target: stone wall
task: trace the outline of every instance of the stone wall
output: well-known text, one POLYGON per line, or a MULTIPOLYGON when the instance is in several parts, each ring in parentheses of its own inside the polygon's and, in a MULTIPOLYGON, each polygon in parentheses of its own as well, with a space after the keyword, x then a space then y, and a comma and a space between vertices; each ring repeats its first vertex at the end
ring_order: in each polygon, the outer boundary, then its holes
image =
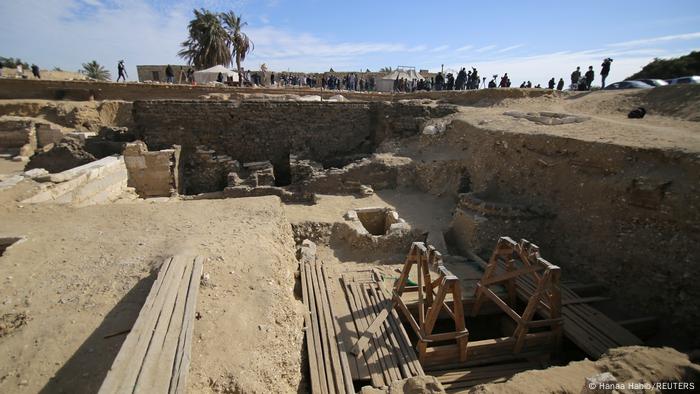
POLYGON ((7 117, 0 122, 0 151, 27 158, 34 154, 37 147, 36 127, 33 121, 19 118, 7 117))
POLYGON ((78 206, 82 206, 109 202, 118 198, 127 191, 127 170, 122 156, 111 156, 55 174, 46 174, 35 179, 41 182, 38 192, 32 196, 23 200, 22 203, 45 203, 72 204, 78 206))
POLYGON ((133 187, 138 195, 143 198, 154 197, 167 197, 177 194, 180 190, 181 185, 179 165, 180 147, 176 145, 171 149, 166 149, 158 151, 148 151, 147 145, 140 141, 126 144, 124 151, 124 159, 128 173, 128 186, 133 187))
POLYGON ((182 146, 183 161, 190 163, 196 149, 200 146, 215 150, 217 155, 226 155, 239 162, 271 161, 275 168, 275 175, 278 185, 288 184, 291 180, 289 161, 290 154, 320 162, 326 165, 336 165, 345 158, 357 158, 357 154, 369 156, 380 142, 388 138, 419 134, 422 125, 428 118, 448 115, 456 110, 450 105, 432 106, 415 103, 322 102, 218 101, 186 101, 160 100, 156 101, 138 101, 134 103, 133 113, 137 134, 153 149, 163 149, 175 144, 182 146))

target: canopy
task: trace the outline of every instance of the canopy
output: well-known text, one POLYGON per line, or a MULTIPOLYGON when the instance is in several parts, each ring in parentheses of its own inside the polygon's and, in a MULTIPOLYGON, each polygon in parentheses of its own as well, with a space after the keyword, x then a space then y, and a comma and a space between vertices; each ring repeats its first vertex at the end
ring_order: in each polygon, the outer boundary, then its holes
POLYGON ((227 77, 232 77, 234 82, 238 82, 238 74, 228 69, 222 65, 218 65, 207 69, 194 72, 194 78, 196 83, 200 84, 204 84, 212 82, 216 82, 218 77, 219 73, 222 73, 224 77, 224 81, 226 81, 227 77))
POLYGON ((425 79, 413 69, 398 69, 382 77, 382 79, 394 80, 398 77, 400 79, 402 78, 410 81, 414 79, 419 80, 425 79))
POLYGON ((413 69, 397 69, 393 71, 380 78, 376 82, 376 87, 377 91, 384 92, 389 92, 393 91, 394 86, 394 82, 397 78, 401 79, 402 78, 408 81, 419 80, 425 80, 422 76, 413 69))

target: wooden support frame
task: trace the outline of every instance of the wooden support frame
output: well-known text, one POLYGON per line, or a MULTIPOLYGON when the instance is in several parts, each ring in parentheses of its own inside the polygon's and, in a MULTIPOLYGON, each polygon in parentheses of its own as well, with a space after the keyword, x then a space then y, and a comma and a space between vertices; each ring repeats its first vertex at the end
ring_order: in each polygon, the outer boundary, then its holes
MULTIPOLYGON (((471 316, 477 316, 485 302, 492 302, 515 322, 515 329, 510 337, 470 342, 463 309, 460 280, 443 265, 441 254, 432 247, 421 242, 414 242, 411 246, 399 278, 394 285, 391 304, 386 304, 387 312, 395 308, 403 315, 418 338, 416 346, 419 360, 423 366, 441 363, 454 363, 485 362, 506 357, 519 357, 535 353, 542 355, 557 352, 561 342, 563 326, 559 267, 540 257, 538 247, 525 239, 517 243, 508 237, 501 236, 482 277, 477 284, 471 316), (437 320, 443 310, 454 321, 454 331, 434 333, 437 320), (521 279, 528 279, 533 285, 522 314, 516 311, 519 297, 523 292, 521 279), (411 313, 401 297, 404 292, 417 292, 417 316, 411 313), (502 284, 508 292, 505 301, 489 287, 502 284), (408 278, 415 266, 417 286, 407 286, 408 278), (538 310, 546 319, 534 320, 538 310), (452 308, 446 302, 449 294, 452 298, 452 308)), ((361 351, 373 334, 374 328, 382 324, 388 313, 380 313, 372 324, 368 324, 367 333, 361 335, 355 345, 353 353, 361 351)))
POLYGON ((393 303, 408 321, 419 339, 417 344, 419 359, 423 365, 426 361, 429 345, 436 342, 454 341, 454 357, 460 361, 466 361, 467 354, 468 334, 465 323, 460 283, 458 278, 444 267, 441 254, 432 246, 427 246, 421 242, 414 242, 410 249, 400 276, 393 289, 393 303), (440 314, 444 310, 454 322, 454 331, 444 333, 434 334, 435 325, 440 314), (411 314, 400 296, 406 291, 416 291, 418 300, 418 320, 411 314), (410 273, 415 265, 418 286, 406 286, 410 273), (446 299, 447 295, 451 295, 453 300, 452 309, 448 306, 446 299), (434 280, 431 277, 431 271, 437 274, 438 278, 434 280))
POLYGON ((551 337, 552 352, 557 352, 561 343, 563 324, 561 313, 562 304, 560 282, 560 268, 539 256, 539 248, 535 245, 524 239, 517 243, 508 237, 501 237, 487 265, 483 276, 477 285, 475 292, 476 300, 470 315, 476 316, 484 302, 488 299, 493 302, 515 321, 516 327, 512 336, 514 341, 512 350, 515 354, 522 352, 525 340, 532 328, 549 328, 548 332, 551 337), (513 308, 517 299, 520 283, 517 279, 528 277, 534 285, 522 315, 518 314, 513 308), (488 286, 504 283, 507 290, 508 298, 507 302, 501 299, 488 286), (544 320, 533 320, 538 309, 543 311, 548 318, 544 320))

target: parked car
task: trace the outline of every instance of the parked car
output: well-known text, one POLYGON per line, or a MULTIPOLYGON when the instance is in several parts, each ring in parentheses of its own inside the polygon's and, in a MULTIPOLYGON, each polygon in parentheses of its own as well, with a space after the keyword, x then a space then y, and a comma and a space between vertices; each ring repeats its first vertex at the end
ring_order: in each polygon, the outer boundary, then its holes
POLYGON ((671 85, 682 84, 700 84, 700 76, 685 76, 687 77, 682 77, 666 80, 667 83, 671 85))
POLYGON ((638 81, 648 84, 653 87, 662 86, 668 85, 668 82, 664 81, 666 80, 658 79, 643 79, 638 81))
POLYGON ((609 90, 630 89, 648 89, 653 88, 653 86, 643 82, 639 81, 622 81, 620 82, 616 82, 606 86, 603 90, 609 90))

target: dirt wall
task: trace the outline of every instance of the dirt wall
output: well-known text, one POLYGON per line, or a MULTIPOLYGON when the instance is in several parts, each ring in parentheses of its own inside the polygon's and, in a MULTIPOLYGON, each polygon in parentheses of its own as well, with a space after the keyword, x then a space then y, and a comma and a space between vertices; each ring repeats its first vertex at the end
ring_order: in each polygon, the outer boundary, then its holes
MULTIPOLYGON (((697 346, 697 338, 689 335, 700 330, 700 309, 695 301, 700 297, 700 195, 700 159, 697 155, 668 150, 639 149, 610 144, 586 142, 569 138, 483 130, 461 120, 455 122, 446 135, 431 142, 423 153, 439 152, 450 166, 459 161, 470 180, 470 189, 481 194, 483 200, 534 208, 548 213, 545 226, 526 235, 541 247, 543 257, 562 267, 566 276, 583 280, 594 280, 604 283, 615 298, 628 307, 631 315, 655 314, 662 317, 665 325, 672 328, 679 339, 682 332, 697 346)), ((498 231, 517 239, 524 235, 518 233, 519 221, 500 220, 498 231)), ((495 238, 492 242, 474 247, 489 252, 495 244, 495 238)), ((433 185, 442 189, 449 188, 444 185, 433 185)), ((441 161, 436 161, 432 166, 439 167, 441 161)))

